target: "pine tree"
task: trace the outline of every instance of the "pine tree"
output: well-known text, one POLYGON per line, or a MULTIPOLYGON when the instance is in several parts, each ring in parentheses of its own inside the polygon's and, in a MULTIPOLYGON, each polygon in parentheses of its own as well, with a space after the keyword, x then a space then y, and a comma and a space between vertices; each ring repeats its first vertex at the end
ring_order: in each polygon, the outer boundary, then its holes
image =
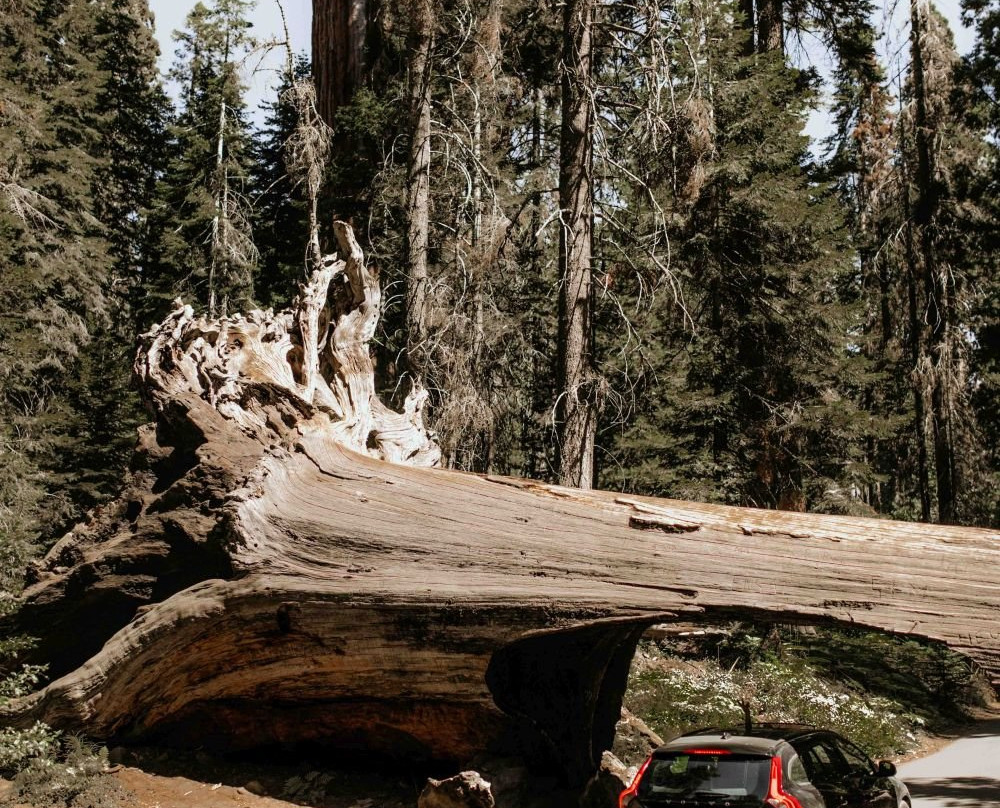
MULTIPOLYGON (((985 156, 981 134, 969 128, 957 84, 959 61, 947 23, 928 1, 916 0, 911 5, 911 68, 907 83, 907 103, 900 127, 904 210, 906 214, 904 256, 908 273, 913 392, 916 408, 916 436, 919 451, 928 455, 927 476, 934 475, 933 497, 938 521, 949 523, 969 518, 974 508, 968 500, 972 471, 980 454, 969 402, 970 385, 968 351, 970 293, 981 274, 977 236, 983 214, 978 201, 985 156)), ((922 518, 931 518, 930 483, 922 480, 922 518)))
POLYGON ((683 37, 671 55, 674 92, 687 103, 675 107, 668 162, 651 175, 661 178, 657 194, 671 230, 674 274, 682 279, 684 311, 669 294, 638 325, 646 340, 640 410, 615 452, 618 466, 606 466, 605 480, 643 492, 767 507, 853 510, 855 423, 851 402, 837 389, 838 375, 851 353, 847 338, 854 315, 840 291, 853 267, 839 206, 830 189, 812 177, 806 162, 806 139, 799 133, 813 93, 809 77, 786 67, 780 51, 748 57, 744 33, 730 27, 736 10, 728 3, 706 2, 679 7, 677 23, 683 37))
POLYGON ((22 558, 36 539, 54 535, 83 509, 109 496, 119 486, 127 448, 134 438, 135 400, 127 390, 132 339, 124 291, 138 270, 135 261, 141 223, 142 175, 147 189, 157 166, 149 157, 157 132, 146 104, 159 90, 148 10, 144 2, 91 4, 24 0, 0 21, 0 80, 4 97, 0 135, 0 248, 5 269, 0 285, 0 388, 0 525, 22 558))
POLYGON ((76 374, 78 358, 91 339, 90 323, 105 316, 106 244, 92 202, 99 136, 95 126, 100 72, 92 56, 95 37, 92 16, 77 4, 24 1, 16 12, 0 18, 0 83, 4 87, 3 124, 0 128, 0 173, 4 191, 0 220, 0 261, 5 267, 0 280, 0 432, 3 466, 21 469, 0 492, 0 520, 22 548, 40 532, 54 532, 73 515, 73 493, 58 486, 74 472, 61 462, 80 417, 66 391, 76 374), (46 518, 34 510, 44 501, 46 518))
POLYGON ((171 77, 181 85, 181 110, 171 128, 170 154, 165 175, 159 185, 151 218, 150 245, 143 290, 146 297, 144 319, 147 323, 162 314, 174 297, 180 296, 213 314, 246 308, 252 298, 257 254, 249 228, 249 176, 250 136, 240 72, 243 61, 254 46, 246 15, 253 4, 245 0, 219 0, 211 6, 198 3, 187 17, 187 28, 176 36, 179 46, 171 77))
MULTIPOLYGON (((970 330, 974 337, 970 363, 970 376, 975 382, 971 401, 979 430, 980 445, 985 449, 984 463, 990 472, 971 475, 970 486, 977 505, 977 521, 994 526, 1000 523, 1000 498, 997 494, 1000 471, 1000 278, 991 266, 1000 248, 1000 153, 997 147, 1000 128, 1000 4, 994 0, 966 0, 963 4, 967 20, 975 23, 977 35, 975 49, 959 75, 960 92, 956 106, 966 114, 965 119, 970 125, 985 131, 988 136, 980 146, 979 162, 974 173, 979 185, 972 192, 977 202, 981 217, 975 254, 982 263, 973 287, 977 292, 972 302, 970 330)), ((958 235, 966 233, 969 227, 962 227, 958 235)))
POLYGON ((298 120, 298 114, 289 92, 293 79, 300 80, 309 77, 310 67, 307 57, 299 56, 294 65, 294 77, 284 76, 277 90, 276 98, 264 106, 266 113, 263 126, 254 141, 252 176, 252 186, 258 190, 253 204, 253 232, 260 251, 258 278, 256 284, 257 297, 263 304, 278 307, 286 305, 294 293, 297 283, 305 279, 307 271, 307 242, 309 230, 309 219, 304 189, 290 177, 286 163, 287 146, 294 135, 298 120))
POLYGON ((147 0, 111 0, 101 6, 96 17, 96 56, 103 80, 96 100, 101 134, 99 149, 101 164, 97 171, 94 189, 95 214, 104 226, 111 260, 104 293, 116 315, 90 324, 93 339, 81 354, 76 407, 85 415, 71 440, 72 464, 78 471, 77 487, 86 487, 91 501, 98 501, 119 486, 135 440, 135 428, 146 418, 131 382, 131 364, 139 328, 134 310, 143 270, 141 259, 146 236, 147 218, 157 177, 162 170, 165 153, 165 128, 169 105, 157 67, 158 50, 147 0))

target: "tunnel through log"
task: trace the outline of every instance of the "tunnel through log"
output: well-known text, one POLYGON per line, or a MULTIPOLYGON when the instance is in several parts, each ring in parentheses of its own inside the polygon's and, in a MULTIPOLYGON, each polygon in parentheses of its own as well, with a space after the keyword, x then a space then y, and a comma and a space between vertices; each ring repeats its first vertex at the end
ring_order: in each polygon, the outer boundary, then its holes
POLYGON ((602 752, 611 748, 626 686, 630 664, 646 622, 612 620, 561 631, 544 631, 518 640, 495 652, 487 671, 486 680, 496 705, 518 723, 528 759, 550 762, 553 770, 561 772, 569 785, 583 786, 600 764, 602 752))

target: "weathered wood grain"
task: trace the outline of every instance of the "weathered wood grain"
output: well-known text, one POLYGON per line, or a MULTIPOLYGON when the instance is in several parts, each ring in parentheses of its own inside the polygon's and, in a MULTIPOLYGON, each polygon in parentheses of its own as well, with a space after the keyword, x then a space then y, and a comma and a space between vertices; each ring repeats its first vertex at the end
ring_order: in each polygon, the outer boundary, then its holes
POLYGON ((417 758, 465 761, 481 752, 518 750, 554 764, 574 784, 586 781, 610 743, 635 642, 645 626, 680 616, 687 620, 772 616, 785 622, 835 621, 943 641, 980 662, 995 678, 1000 672, 1000 536, 983 530, 723 507, 594 492, 435 469, 436 447, 420 422, 420 393, 404 414, 392 414, 375 399, 368 350, 378 292, 347 229, 339 228, 345 260, 328 258, 325 276, 305 288, 294 311, 207 322, 180 308, 148 340, 138 366, 158 422, 142 434, 132 484, 118 503, 66 537, 37 568, 15 627, 37 634, 58 678, 42 692, 8 706, 3 720, 21 725, 38 719, 107 739, 153 739, 229 748, 317 741, 417 758))

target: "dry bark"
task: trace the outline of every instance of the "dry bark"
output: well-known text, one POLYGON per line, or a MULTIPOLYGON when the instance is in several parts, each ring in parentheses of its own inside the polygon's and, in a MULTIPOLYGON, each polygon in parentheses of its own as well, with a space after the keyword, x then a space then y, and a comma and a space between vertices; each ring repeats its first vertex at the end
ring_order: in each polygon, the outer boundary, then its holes
POLYGON ((427 367, 428 341, 428 256, 430 225, 431 117, 431 74, 435 19, 432 0, 415 0, 411 12, 412 29, 408 38, 408 59, 410 107, 410 143, 407 179, 407 275, 406 282, 407 366, 412 377, 422 384, 427 367))
POLYGON ((559 250, 560 291, 559 295, 557 378, 558 399, 556 420, 559 436, 559 479, 562 484, 587 489, 593 484, 596 429, 598 403, 596 399, 591 304, 593 217, 593 48, 592 44, 594 0, 570 0, 564 6, 562 85, 562 115, 560 151, 559 200, 561 222, 559 250))
POLYGON ((362 83, 364 71, 364 51, 369 15, 369 0, 313 0, 312 51, 319 114, 329 124, 333 124, 337 110, 348 103, 362 83))
POLYGON ((645 626, 674 618, 774 617, 784 622, 836 621, 944 641, 1000 673, 998 535, 984 530, 742 509, 631 497, 434 469, 438 450, 420 422, 420 400, 411 400, 403 414, 389 412, 374 396, 368 342, 374 331, 380 293, 347 226, 336 225, 343 258, 327 257, 290 311, 205 320, 180 306, 146 338, 136 368, 157 419, 143 434, 131 487, 117 504, 72 532, 39 565, 16 623, 3 626, 35 633, 58 678, 41 692, 4 707, 4 722, 21 726, 37 720, 114 741, 159 741, 229 749, 314 741, 406 757, 467 762, 479 753, 522 752, 582 789, 611 745, 634 645, 645 626))

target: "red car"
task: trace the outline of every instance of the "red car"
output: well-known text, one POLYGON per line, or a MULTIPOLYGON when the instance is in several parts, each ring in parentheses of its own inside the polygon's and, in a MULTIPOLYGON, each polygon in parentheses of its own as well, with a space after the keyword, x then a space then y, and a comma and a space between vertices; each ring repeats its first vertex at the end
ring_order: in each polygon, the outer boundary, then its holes
POLYGON ((632 784, 620 795, 619 808, 691 808, 717 806, 721 808, 910 808, 912 801, 905 785, 895 777, 895 765, 886 760, 875 764, 857 746, 834 732, 800 725, 761 724, 749 730, 704 729, 683 735, 658 748, 641 767, 632 784))

